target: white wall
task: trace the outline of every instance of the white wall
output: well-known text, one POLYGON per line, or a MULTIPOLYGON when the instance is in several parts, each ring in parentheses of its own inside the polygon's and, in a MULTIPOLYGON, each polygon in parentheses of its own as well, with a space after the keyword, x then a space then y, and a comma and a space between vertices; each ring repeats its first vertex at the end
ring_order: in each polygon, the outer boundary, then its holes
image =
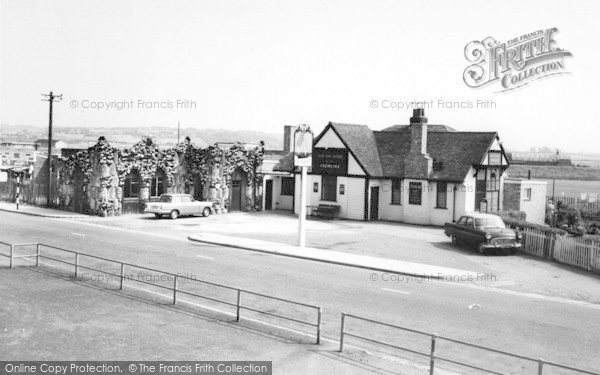
MULTIPOLYGON (((321 204, 340 205, 340 212, 338 217, 357 220, 364 220, 364 197, 365 179, 357 177, 348 177, 338 176, 336 190, 336 201, 334 202, 321 200, 322 184, 320 175, 307 175, 307 205, 314 206, 321 204), (340 185, 345 184, 345 191, 344 195, 340 195, 340 185), (313 187, 314 183, 318 183, 318 191, 314 192, 313 187)), ((300 201, 300 175, 296 174, 295 197, 295 213, 299 213, 300 201)))
POLYGON ((266 206, 266 180, 272 180, 273 182, 272 209, 277 210, 293 210, 293 196, 287 196, 281 195, 282 176, 272 175, 266 175, 263 180, 263 186, 262 190, 263 194, 263 210, 266 206))

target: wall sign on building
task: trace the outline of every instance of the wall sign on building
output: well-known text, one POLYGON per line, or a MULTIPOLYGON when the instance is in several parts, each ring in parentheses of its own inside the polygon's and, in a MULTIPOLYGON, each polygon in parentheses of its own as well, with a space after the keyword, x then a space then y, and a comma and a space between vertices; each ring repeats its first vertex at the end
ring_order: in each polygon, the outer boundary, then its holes
POLYGON ((315 174, 340 175, 346 175, 348 170, 348 150, 344 148, 314 148, 313 153, 313 157, 312 172, 315 174))

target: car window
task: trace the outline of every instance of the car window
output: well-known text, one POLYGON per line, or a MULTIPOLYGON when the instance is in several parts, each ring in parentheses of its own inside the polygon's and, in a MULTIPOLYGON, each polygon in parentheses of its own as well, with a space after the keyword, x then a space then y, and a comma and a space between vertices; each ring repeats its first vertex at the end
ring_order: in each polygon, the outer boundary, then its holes
POLYGON ((172 202, 172 196, 164 195, 163 194, 160 198, 160 202, 168 203, 172 202))
POLYGON ((187 203, 191 202, 191 197, 189 196, 181 196, 181 202, 183 203, 187 203))
POLYGON ((476 218, 475 224, 476 228, 482 229, 489 228, 505 228, 505 225, 502 219, 498 216, 492 216, 490 217, 476 218))
POLYGON ((466 224, 467 226, 471 226, 472 228, 473 224, 473 218, 469 217, 468 219, 467 217, 466 224))
POLYGON ((457 224, 461 225, 465 225, 466 221, 466 216, 465 218, 464 216, 460 218, 457 224))

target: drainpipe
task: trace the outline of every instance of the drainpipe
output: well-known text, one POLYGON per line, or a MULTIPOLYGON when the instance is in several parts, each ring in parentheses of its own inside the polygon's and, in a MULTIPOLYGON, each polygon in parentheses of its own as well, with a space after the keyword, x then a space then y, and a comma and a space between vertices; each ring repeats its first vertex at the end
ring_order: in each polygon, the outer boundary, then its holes
POLYGON ((457 187, 456 189, 456 184, 453 184, 453 205, 452 218, 452 222, 453 222, 457 221, 455 219, 456 199, 456 193, 457 187))

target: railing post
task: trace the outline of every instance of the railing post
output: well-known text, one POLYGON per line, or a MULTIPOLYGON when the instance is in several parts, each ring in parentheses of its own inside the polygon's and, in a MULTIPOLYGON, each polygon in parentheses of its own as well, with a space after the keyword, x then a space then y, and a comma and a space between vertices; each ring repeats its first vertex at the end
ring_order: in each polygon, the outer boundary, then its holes
POLYGON ((318 307, 318 311, 317 328, 317 335, 316 344, 319 345, 321 340, 321 334, 322 316, 322 308, 320 307, 318 307))
POLYGON ((39 262, 41 251, 40 245, 41 244, 37 243, 36 248, 36 267, 39 267, 39 262))
POLYGON ((177 292, 178 278, 176 274, 174 278, 173 293, 173 305, 175 305, 177 301, 177 292))
POLYGON ((541 358, 539 359, 538 360, 538 375, 542 375, 543 373, 543 368, 544 362, 541 358))
POLYGON ((340 347, 339 351, 342 352, 343 352, 344 340, 345 320, 346 314, 343 312, 342 312, 341 316, 341 320, 340 339, 340 347))
POLYGON ((237 289, 237 295, 236 314, 236 321, 238 322, 240 321, 240 317, 241 299, 241 289, 237 289))
POLYGON ((435 350, 436 336, 437 335, 433 334, 431 336, 431 342, 430 361, 430 375, 433 375, 434 373, 435 361, 435 350))
POLYGON ((10 269, 12 269, 14 264, 14 249, 15 245, 11 244, 10 247, 9 265, 10 269))
POLYGON ((78 275, 79 259, 79 254, 77 251, 75 254, 75 279, 77 279, 78 275))
POLYGON ((121 262, 120 277, 120 290, 123 290, 124 282, 124 263, 121 262))

